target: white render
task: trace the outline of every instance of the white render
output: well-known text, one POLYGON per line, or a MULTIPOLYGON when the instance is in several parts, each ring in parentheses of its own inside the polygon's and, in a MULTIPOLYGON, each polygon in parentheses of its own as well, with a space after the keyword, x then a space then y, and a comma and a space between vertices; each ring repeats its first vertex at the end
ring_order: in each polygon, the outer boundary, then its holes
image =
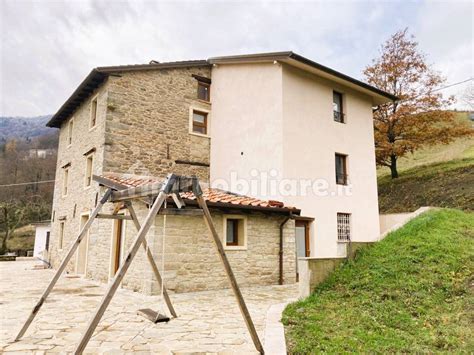
POLYGON ((48 258, 46 247, 47 239, 47 234, 51 232, 51 227, 50 223, 39 223, 35 225, 35 234, 34 251, 33 256, 43 260, 47 260, 48 258))
POLYGON ((251 170, 265 173, 278 172, 277 183, 306 179, 324 179, 328 184, 328 196, 317 196, 313 194, 290 196, 282 191, 268 195, 261 191, 247 193, 256 197, 276 199, 302 209, 301 215, 314 218, 310 228, 310 243, 311 257, 339 257, 337 237, 337 212, 351 214, 351 240, 361 242, 377 241, 380 237, 375 156, 372 116, 372 108, 378 99, 366 93, 355 90, 353 85, 337 82, 302 69, 280 62, 261 63, 219 64, 214 66, 212 72, 211 162, 210 167, 211 183, 226 181, 230 183, 232 173, 245 180, 256 180, 251 170), (332 196, 341 186, 335 184, 335 153, 348 154, 348 172, 352 195, 332 196), (332 97, 333 90, 343 93, 347 123, 338 123, 333 120, 332 97))

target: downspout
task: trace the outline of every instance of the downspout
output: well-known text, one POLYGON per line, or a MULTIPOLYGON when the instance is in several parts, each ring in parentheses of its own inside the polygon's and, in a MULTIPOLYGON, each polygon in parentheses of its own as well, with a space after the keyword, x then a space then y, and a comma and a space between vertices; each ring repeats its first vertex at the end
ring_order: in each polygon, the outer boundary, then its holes
POLYGON ((283 285, 283 229, 288 220, 292 219, 293 217, 292 213, 290 212, 289 216, 284 219, 280 224, 280 230, 279 251, 279 285, 283 285))

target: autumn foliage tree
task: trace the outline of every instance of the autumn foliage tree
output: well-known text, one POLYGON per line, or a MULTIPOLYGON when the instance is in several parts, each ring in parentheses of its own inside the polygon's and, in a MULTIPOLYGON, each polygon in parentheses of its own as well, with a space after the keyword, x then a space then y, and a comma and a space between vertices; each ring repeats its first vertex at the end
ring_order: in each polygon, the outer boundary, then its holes
POLYGON ((418 49, 418 44, 406 29, 393 34, 382 46, 380 56, 373 60, 372 64, 363 71, 368 83, 378 88, 396 95, 400 100, 379 106, 374 112, 374 124, 377 165, 390 167, 392 178, 398 178, 397 163, 398 159, 424 146, 442 143, 447 144, 457 137, 472 134, 472 130, 458 121, 453 113, 445 109, 453 102, 453 98, 444 98, 438 89, 445 83, 445 79, 428 64, 425 57, 418 49))

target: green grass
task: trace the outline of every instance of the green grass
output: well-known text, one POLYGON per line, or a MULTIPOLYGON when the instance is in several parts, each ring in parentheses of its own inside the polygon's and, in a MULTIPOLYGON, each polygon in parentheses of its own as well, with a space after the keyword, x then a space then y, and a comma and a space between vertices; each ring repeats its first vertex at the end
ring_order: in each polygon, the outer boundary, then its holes
POLYGON ((367 353, 388 353, 474 352, 474 292, 473 288, 474 274, 474 214, 455 210, 437 210, 422 215, 373 246, 362 250, 355 261, 347 263, 337 270, 306 299, 289 305, 283 315, 289 352, 297 354, 362 352, 367 353))
POLYGON ((390 176, 378 177, 379 208, 381 213, 387 213, 406 212, 413 211, 422 206, 431 206, 455 208, 466 210, 474 210, 474 157, 470 158, 467 158, 437 163, 415 167, 405 171, 396 179, 391 179, 390 176))

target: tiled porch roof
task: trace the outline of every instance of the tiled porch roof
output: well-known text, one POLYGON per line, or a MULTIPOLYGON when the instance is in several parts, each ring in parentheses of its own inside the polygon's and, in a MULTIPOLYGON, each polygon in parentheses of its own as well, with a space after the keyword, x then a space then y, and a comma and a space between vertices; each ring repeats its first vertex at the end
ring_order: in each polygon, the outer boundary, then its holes
MULTIPOLYGON (((240 208, 272 211, 277 212, 285 212, 299 214, 300 210, 291 206, 286 206, 283 202, 272 200, 263 200, 219 189, 202 186, 203 193, 203 197, 209 206, 233 208, 240 208)), ((123 187, 136 187, 151 184, 163 183, 163 179, 150 176, 144 176, 129 174, 107 173, 100 176, 102 179, 106 179, 123 187)), ((186 201, 194 201, 197 199, 192 192, 186 192, 179 195, 186 201)))

